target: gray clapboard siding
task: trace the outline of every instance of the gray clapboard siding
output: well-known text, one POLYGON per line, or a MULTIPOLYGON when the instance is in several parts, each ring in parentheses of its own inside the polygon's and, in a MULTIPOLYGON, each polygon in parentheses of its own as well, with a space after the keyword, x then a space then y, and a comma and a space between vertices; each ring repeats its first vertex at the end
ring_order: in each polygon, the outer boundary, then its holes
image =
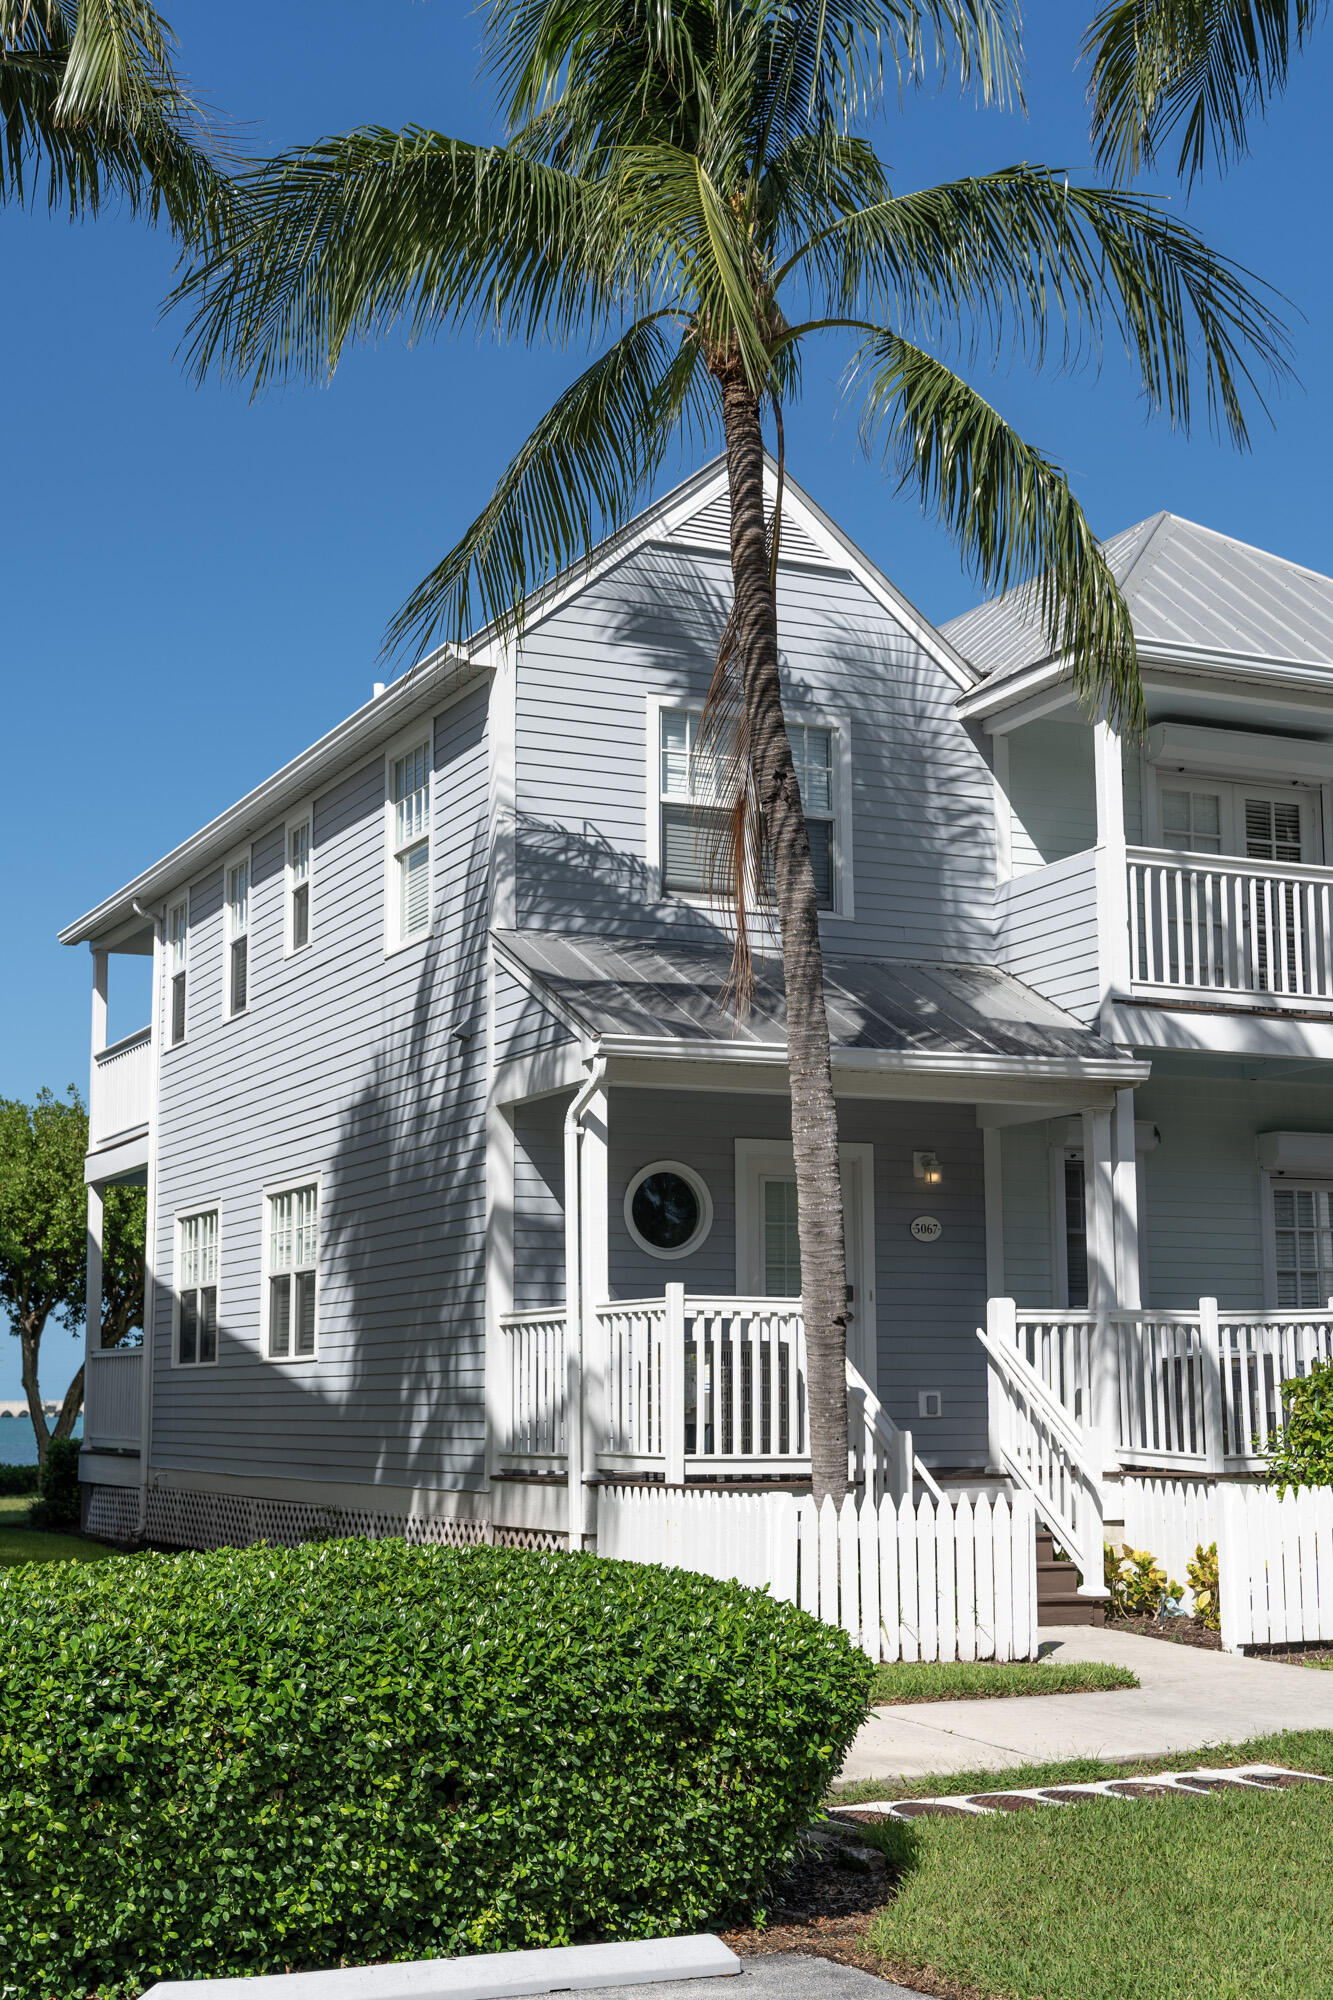
POLYGON ((514 1107, 514 1310, 535 1312, 564 1303, 564 1281, 563 1120, 570 1097, 563 1095, 514 1107))
POLYGON ((311 949, 283 959, 283 827, 267 827, 253 843, 250 1010, 238 1021, 221 1020, 223 954, 220 870, 192 885, 188 1043, 162 1055, 157 1260, 164 1279, 155 1322, 154 1464, 174 1472, 459 1488, 481 1482, 484 1437, 483 1237, 484 1225, 485 941, 486 712, 486 691, 474 689, 434 718, 434 930, 429 940, 388 957, 383 953, 384 765, 377 753, 315 800, 311 949), (319 1360, 275 1365, 259 1356, 264 1186, 308 1171, 322 1175, 319 1360), (219 1365, 185 1370, 171 1366, 173 1216, 185 1207, 216 1202, 222 1212, 219 1365))
POLYGON ((1086 722, 1045 719, 1014 729, 1009 736, 1009 793, 1012 810, 1012 867, 1017 877, 1095 846, 1097 833, 1092 729, 1086 722))
MULTIPOLYGON (((647 900, 645 821, 647 788, 656 785, 656 753, 645 741, 646 695, 653 691, 702 702, 730 600, 728 565, 700 552, 651 545, 636 552, 570 602, 528 628, 517 688, 517 920, 520 926, 596 929, 642 936, 673 932, 716 937, 719 927, 708 907, 647 900)), ((836 712, 851 720, 855 918, 825 920, 829 949, 877 955, 985 959, 993 954, 993 819, 989 774, 981 752, 952 712, 956 686, 899 624, 848 573, 790 569, 780 576, 778 604, 789 712, 836 712)))
POLYGON ((1098 950, 1095 852, 1088 851, 998 886, 995 897, 999 927, 998 951, 1001 963, 1017 977, 1086 1023, 1097 1013, 1100 997, 1098 950))
POLYGON ((494 980, 495 1058, 499 1062, 531 1055, 569 1042, 572 1038, 569 1028, 554 1016, 502 965, 496 965, 494 980))
POLYGON ((1050 1170, 1051 1126, 1044 1120, 1001 1130, 1004 1194, 1004 1294, 1031 1308, 1056 1305, 1050 1170))
POLYGON ((1269 1219, 1264 1215, 1256 1150, 1257 1134, 1271 1130, 1333 1131, 1333 1107, 1327 1090, 1309 1079, 1277 1084, 1242 1077, 1239 1064, 1228 1077, 1162 1075, 1136 1091, 1135 1116, 1156 1123, 1161 1142, 1143 1157, 1143 1217, 1145 1298, 1159 1307, 1193 1305, 1201 1294, 1216 1295, 1224 1309, 1257 1309, 1263 1305, 1263 1245, 1269 1219))

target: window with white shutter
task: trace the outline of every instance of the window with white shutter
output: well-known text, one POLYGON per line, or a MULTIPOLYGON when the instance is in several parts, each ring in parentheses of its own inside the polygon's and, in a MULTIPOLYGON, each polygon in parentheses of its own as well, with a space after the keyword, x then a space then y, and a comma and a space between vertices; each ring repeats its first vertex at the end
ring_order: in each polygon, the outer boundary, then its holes
POLYGON ((184 898, 169 907, 167 915, 169 1038, 172 1047, 186 1040, 187 1020, 187 994, 189 931, 189 898, 184 898))
POLYGON ((389 761, 389 839, 391 880, 388 917, 391 944, 401 944, 428 933, 431 924, 430 799, 430 743, 428 737, 389 761))
POLYGON ((273 1360, 312 1359, 317 1353, 317 1283, 319 1223, 319 1187, 316 1181, 267 1195, 267 1356, 273 1360))
POLYGON ((251 898, 251 857, 248 849, 244 854, 233 857, 224 867, 224 1011, 231 1018, 246 1011, 249 997, 249 945, 251 898))
POLYGON ((216 1208, 179 1218, 177 1228, 176 1336, 175 1357, 178 1366, 209 1365, 217 1361, 219 1261, 219 1216, 216 1208))
POLYGON ((286 828, 286 928, 285 947, 288 955, 303 951, 310 943, 311 919, 312 813, 308 812, 288 822, 286 828))
POLYGON ((1277 1309, 1323 1309, 1333 1296, 1333 1189, 1326 1185, 1298 1186, 1285 1181, 1272 1187, 1272 1210, 1277 1309))
MULTIPOLYGON (((700 741, 701 711, 663 708, 660 712, 659 789, 661 887, 667 894, 706 895, 719 886, 713 879, 721 854, 729 773, 725 754, 700 741)), ((837 825, 834 732, 830 727, 789 723, 788 729, 807 825, 819 907, 830 911, 837 906, 837 825)))

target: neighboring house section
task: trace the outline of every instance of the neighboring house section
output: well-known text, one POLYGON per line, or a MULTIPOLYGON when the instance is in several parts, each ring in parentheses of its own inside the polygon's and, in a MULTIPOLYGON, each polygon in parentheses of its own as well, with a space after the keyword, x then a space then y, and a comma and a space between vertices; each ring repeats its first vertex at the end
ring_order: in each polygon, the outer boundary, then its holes
MULTIPOLYGON (((728 927, 709 886, 720 789, 699 725, 730 600, 725 476, 709 466, 529 604, 521 642, 490 633, 405 675, 238 805, 61 934, 95 952, 89 1289, 96 1295, 101 1189, 118 1178, 148 1181, 153 1225, 147 1348, 90 1355, 83 1475, 97 1524, 185 1543, 362 1529, 433 1537, 588 1538, 599 1478, 801 1480, 809 1463, 781 965, 769 916, 756 914, 754 1002, 735 1006, 728 927), (153 956, 153 1025, 105 1048, 106 970, 123 951, 153 956)), ((1190 1470, 1246 1460, 1259 1412, 1204 1418, 1223 1340, 1246 1395, 1333 1337, 1321 1310, 1333 1289, 1333 841, 1333 584, 1164 515, 1107 544, 1136 620, 1151 722, 1143 744, 1082 716, 1022 597, 987 606, 938 633, 799 488, 788 487, 777 571, 784 693, 819 889, 846 1209, 852 1476, 875 1489, 1035 1481, 1047 1526, 1071 1550, 1085 1531, 1067 1496, 1153 1466, 1190 1470)))

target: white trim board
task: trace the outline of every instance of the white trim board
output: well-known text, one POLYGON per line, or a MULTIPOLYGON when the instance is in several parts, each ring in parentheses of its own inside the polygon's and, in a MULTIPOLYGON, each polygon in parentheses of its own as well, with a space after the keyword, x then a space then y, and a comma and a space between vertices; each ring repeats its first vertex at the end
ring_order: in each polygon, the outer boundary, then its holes
POLYGON ((741 1962, 715 1935, 701 1935, 475 1955, 458 1958, 287 1974, 161 1982, 150 1988, 143 2000, 437 2000, 504 2000, 516 1996, 739 1975, 741 1962))

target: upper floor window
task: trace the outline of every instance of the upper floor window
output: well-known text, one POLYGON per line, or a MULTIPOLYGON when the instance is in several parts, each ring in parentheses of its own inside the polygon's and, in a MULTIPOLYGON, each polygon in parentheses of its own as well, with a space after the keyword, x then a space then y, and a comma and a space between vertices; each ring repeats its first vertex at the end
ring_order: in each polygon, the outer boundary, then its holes
POLYGON ((169 986, 169 1039, 173 1046, 183 1042, 186 1036, 189 933, 189 905, 187 896, 169 907, 167 917, 168 970, 169 986))
POLYGON ((217 1356, 219 1258, 219 1216, 216 1208, 179 1218, 177 1229, 176 1357, 178 1365, 199 1365, 215 1363, 217 1356))
POLYGON ((1317 796, 1311 787, 1296 785, 1279 789, 1240 782, 1159 774, 1159 803, 1162 846, 1177 851, 1243 857, 1279 866, 1316 864, 1321 858, 1317 796))
POLYGON ((319 1189, 317 1181, 267 1195, 267 1355, 273 1359, 298 1359, 314 1357, 317 1343, 317 1277, 319 1225, 319 1189))
POLYGON ((285 947, 288 953, 300 952, 310 943, 310 912, 312 843, 312 814, 308 811, 298 818, 288 822, 286 828, 286 934, 285 947))
POLYGON ((430 847, 430 743, 427 737, 402 754, 390 757, 390 814, 389 829, 391 880, 388 902, 390 944, 402 944, 429 931, 431 918, 430 847))
POLYGON ((229 1017, 244 1013, 248 1004, 248 952, 251 911, 251 857, 248 849, 244 854, 232 858, 224 867, 224 1010, 229 1017))
MULTIPOLYGON (((664 891, 685 894, 706 894, 713 885, 710 876, 722 839, 728 771, 714 744, 700 743, 701 711, 664 708, 660 709, 659 788, 661 886, 664 891)), ((788 723, 788 731, 807 824, 818 907, 831 911, 839 906, 838 772, 834 728, 821 724, 788 723)))

